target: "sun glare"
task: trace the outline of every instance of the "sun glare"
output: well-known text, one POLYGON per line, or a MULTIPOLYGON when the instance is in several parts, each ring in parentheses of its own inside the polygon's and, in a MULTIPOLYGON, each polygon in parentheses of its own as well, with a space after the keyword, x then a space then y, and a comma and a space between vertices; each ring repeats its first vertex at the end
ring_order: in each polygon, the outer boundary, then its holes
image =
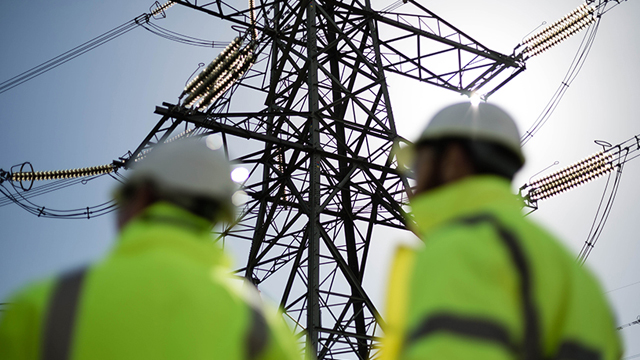
POLYGON ((241 183, 245 181, 249 178, 250 173, 249 170, 243 167, 236 167, 231 173, 231 177, 233 181, 237 183, 241 183))
POLYGON ((475 107, 477 107, 479 104, 481 100, 481 96, 480 95, 476 93, 472 93, 469 97, 471 104, 475 107))

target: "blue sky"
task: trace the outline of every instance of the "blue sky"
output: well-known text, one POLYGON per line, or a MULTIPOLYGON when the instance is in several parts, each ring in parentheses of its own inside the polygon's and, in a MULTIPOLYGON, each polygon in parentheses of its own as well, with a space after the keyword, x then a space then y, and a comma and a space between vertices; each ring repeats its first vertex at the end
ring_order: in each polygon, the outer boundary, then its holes
MULTIPOLYGON (((139 28, 76 59, 0 95, 2 126, 0 133, 0 168, 4 169, 29 160, 36 170, 68 169, 109 163, 129 150, 133 151, 160 118, 152 110, 164 101, 175 102, 185 82, 200 62, 209 63, 220 49, 197 48, 168 41, 139 28)), ((529 162, 514 182, 518 186, 557 160, 556 170, 600 150, 592 141, 602 139, 617 144, 640 133, 640 123, 637 119, 640 48, 640 3, 628 0, 605 14, 588 60, 546 126, 523 148, 529 162)), ((26 2, 5 2, 0 13, 0 82, 20 73, 148 11, 151 2, 138 0, 88 1, 59 0, 55 2, 38 0, 26 2)), ((62 220, 38 218, 12 205, 0 207, 0 298, 4 298, 28 281, 96 259, 108 251, 116 234, 112 215, 89 220, 62 220)), ((543 21, 551 23, 581 4, 575 0, 521 1, 471 0, 425 1, 421 3, 493 50, 509 54, 517 43, 543 21)), ((640 160, 630 161, 625 168, 617 198, 603 234, 587 262, 608 291, 640 281, 640 257, 638 219, 640 160)), ((527 63, 527 70, 490 98, 491 102, 505 107, 517 120, 522 131, 531 125, 560 83, 582 39, 580 34, 527 63)), ((606 180, 602 179, 540 203, 540 209, 530 216, 556 233, 573 253, 578 253, 591 226, 606 180)), ((410 139, 440 107, 463 99, 456 93, 422 84, 395 75, 388 78, 398 133, 410 139)), ((167 11, 168 18, 156 24, 193 36, 218 41, 230 41, 235 35, 228 24, 175 5, 167 11)), ((116 182, 106 177, 33 199, 36 203, 55 208, 85 207, 107 201, 116 182)), ((617 315, 619 325, 634 321, 639 314, 640 283, 607 293, 617 315)), ((385 268, 370 266, 366 284, 375 301, 383 302, 385 268)), ((640 325, 622 330, 629 356, 640 353, 640 325)), ((384 265, 386 244, 377 239, 376 257, 384 265)), ((374 1, 374 6, 382 8, 392 1, 374 1)), ((245 0, 229 2, 243 8, 245 0)))

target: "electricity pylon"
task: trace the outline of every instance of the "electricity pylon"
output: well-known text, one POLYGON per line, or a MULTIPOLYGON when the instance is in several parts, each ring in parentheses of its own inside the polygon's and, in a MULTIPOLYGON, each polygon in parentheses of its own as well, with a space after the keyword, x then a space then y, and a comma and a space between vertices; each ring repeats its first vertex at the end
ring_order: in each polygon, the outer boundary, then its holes
MULTIPOLYGON (((241 34, 186 88, 176 105, 165 103, 155 111, 163 117, 134 152, 108 165, 70 170, 34 172, 29 162, 21 165, 19 171, 0 171, 0 182, 19 183, 23 192, 29 191, 34 181, 98 176, 113 172, 143 157, 156 144, 184 136, 218 134, 229 158, 252 169, 243 186, 247 200, 236 224, 229 224, 218 233, 224 243, 243 244, 248 255, 246 265, 238 271, 264 291, 276 296, 297 329, 305 331, 310 348, 321 358, 372 358, 377 325, 383 322, 362 284, 374 232, 382 226, 406 229, 403 210, 407 181, 397 170, 392 148, 404 140, 397 135, 386 82, 386 73, 393 73, 485 100, 525 69, 525 60, 542 53, 597 21, 609 1, 587 2, 518 45, 511 56, 487 48, 413 0, 398 0, 381 11, 373 11, 370 0, 258 0, 249 0, 247 9, 239 10, 220 0, 199 3, 195 0, 175 0, 161 6, 156 2, 150 12, 134 19, 129 25, 145 23, 152 17, 164 17, 167 9, 176 3, 230 22, 241 34), (404 13, 393 12, 405 4, 411 9, 404 13), (184 124, 184 131, 175 136, 179 126, 184 124)), ((640 150, 640 143, 635 136, 636 148, 617 146, 619 151, 609 150, 531 184, 526 199, 531 205, 611 171, 615 155, 620 166, 630 151, 640 150)), ((75 218, 110 212, 116 205, 108 203, 81 211, 45 214, 45 207, 36 208, 13 197, 9 198, 36 215, 75 218)), ((38 72, 45 68, 40 66, 31 70, 38 72)))
MULTIPOLYGON (((414 1, 397 2, 411 4, 411 13, 374 12, 369 0, 355 1, 250 1, 248 10, 238 10, 221 1, 212 1, 204 5, 194 0, 174 2, 228 21, 244 34, 245 54, 253 66, 234 73, 205 98, 207 106, 194 106, 193 102, 173 104, 165 103, 155 111, 163 118, 133 154, 124 160, 126 165, 142 156, 157 143, 170 140, 180 126, 186 136, 212 134, 219 136, 230 159, 250 169, 250 176, 242 186, 247 198, 237 223, 222 229, 220 235, 225 244, 243 248, 248 254, 246 264, 238 271, 268 294, 276 295, 287 316, 298 330, 305 330, 306 340, 319 359, 348 358, 366 359, 373 355, 377 326, 383 322, 374 304, 362 285, 373 237, 380 227, 406 229, 402 206, 406 201, 407 180, 397 171, 392 149, 401 139, 397 134, 386 81, 387 72, 393 72, 468 95, 481 91, 488 96, 524 69, 524 63, 516 57, 500 54, 485 47, 414 1)), ((211 70, 226 60, 219 58, 210 66, 211 70)), ((214 86, 201 85, 202 91, 213 91, 214 86)))
MULTIPOLYGON (((599 20, 609 0, 588 1, 518 45, 511 56, 492 51, 413 0, 398 0, 379 12, 372 9, 371 0, 258 0, 249 0, 247 9, 239 10, 220 0, 199 3, 195 0, 178 0, 152 6, 149 12, 126 24, 129 29, 165 15, 167 9, 176 3, 227 21, 241 33, 184 91, 176 105, 165 103, 155 111, 163 117, 134 153, 110 164, 87 168, 56 171, 34 171, 29 163, 23 163, 18 171, 0 171, 0 182, 9 181, 27 193, 35 181, 99 176, 113 172, 143 157, 156 144, 184 136, 218 134, 229 158, 252 169, 243 186, 244 195, 248 198, 236 224, 229 224, 219 232, 222 241, 233 246, 244 243, 248 258, 240 273, 270 295, 275 294, 297 329, 305 331, 309 347, 320 358, 370 358, 374 347, 377 325, 383 322, 362 284, 374 232, 383 227, 406 229, 403 209, 408 182, 397 170, 392 148, 404 140, 397 135, 385 75, 393 73, 485 100, 526 68, 524 61, 549 49, 599 20), (405 4, 410 9, 404 13, 393 12, 405 4), (184 131, 175 136, 179 126, 184 124, 184 131)), ((529 206, 612 171, 617 157, 618 175, 629 152, 640 149, 637 135, 634 146, 618 146, 523 187, 529 206)), ((71 211, 54 211, 26 202, 26 197, 6 196, 37 216, 75 218, 107 213, 116 207, 113 202, 71 211)), ((10 88, 29 79, 51 64, 47 62, 10 81, 10 88)))

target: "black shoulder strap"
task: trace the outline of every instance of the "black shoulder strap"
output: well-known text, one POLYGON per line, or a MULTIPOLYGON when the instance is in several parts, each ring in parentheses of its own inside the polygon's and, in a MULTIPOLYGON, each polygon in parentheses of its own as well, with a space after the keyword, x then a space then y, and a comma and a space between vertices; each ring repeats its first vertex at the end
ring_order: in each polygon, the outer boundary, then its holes
MULTIPOLYGON (((525 360, 534 360, 542 358, 542 344, 541 333, 537 308, 534 302, 534 297, 532 287, 532 275, 524 252, 516 235, 501 224, 497 218, 489 214, 481 214, 476 216, 459 219, 459 222, 470 225, 485 222, 491 224, 496 230, 500 238, 510 254, 515 267, 520 275, 521 281, 521 290, 525 322, 523 351, 525 360)), ((596 350, 582 344, 577 341, 565 340, 559 346, 553 359, 598 360, 602 359, 602 354, 596 350)))
POLYGON ((524 252, 516 235, 504 226, 493 216, 489 214, 480 214, 478 215, 459 219, 458 222, 469 225, 473 225, 479 223, 488 223, 492 225, 498 234, 500 239, 507 249, 516 268, 520 276, 520 288, 523 304, 524 331, 523 356, 524 360, 536 360, 542 357, 538 312, 534 300, 532 285, 532 275, 524 252))
POLYGON ((268 342, 269 330, 266 319, 260 310, 250 306, 251 315, 252 317, 250 327, 246 337, 247 357, 250 360, 256 359, 266 347, 268 342))
POLYGON ((54 289, 50 300, 47 314, 43 329, 43 340, 41 350, 41 360, 69 360, 74 325, 82 284, 87 268, 84 267, 77 270, 67 273, 60 278, 54 289))

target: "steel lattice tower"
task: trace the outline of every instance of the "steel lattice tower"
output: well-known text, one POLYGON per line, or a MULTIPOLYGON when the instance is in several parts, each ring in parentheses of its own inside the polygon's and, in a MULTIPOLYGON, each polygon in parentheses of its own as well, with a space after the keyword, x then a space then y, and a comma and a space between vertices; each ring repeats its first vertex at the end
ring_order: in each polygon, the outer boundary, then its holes
POLYGON ((370 0, 319 1, 313 0, 291 1, 265 0, 255 4, 256 24, 251 21, 250 9, 238 10, 221 1, 212 1, 205 4, 194 0, 175 2, 228 21, 237 27, 259 34, 254 45, 256 64, 205 112, 165 103, 155 111, 163 118, 126 162, 133 161, 159 142, 168 141, 180 128, 184 135, 220 133, 230 159, 251 169, 251 176, 243 186, 248 198, 237 223, 220 231, 222 242, 242 244, 248 253, 246 264, 237 271, 262 289, 278 294, 280 304, 299 331, 305 329, 308 342, 319 358, 367 358, 373 356, 376 330, 382 319, 362 285, 374 230, 380 226, 405 229, 402 205, 406 200, 407 180, 397 171, 392 149, 401 139, 397 134, 386 81, 386 72, 393 72, 465 94, 484 91, 487 97, 524 69, 524 63, 515 56, 507 56, 490 50, 413 1, 410 14, 372 11, 370 0))

